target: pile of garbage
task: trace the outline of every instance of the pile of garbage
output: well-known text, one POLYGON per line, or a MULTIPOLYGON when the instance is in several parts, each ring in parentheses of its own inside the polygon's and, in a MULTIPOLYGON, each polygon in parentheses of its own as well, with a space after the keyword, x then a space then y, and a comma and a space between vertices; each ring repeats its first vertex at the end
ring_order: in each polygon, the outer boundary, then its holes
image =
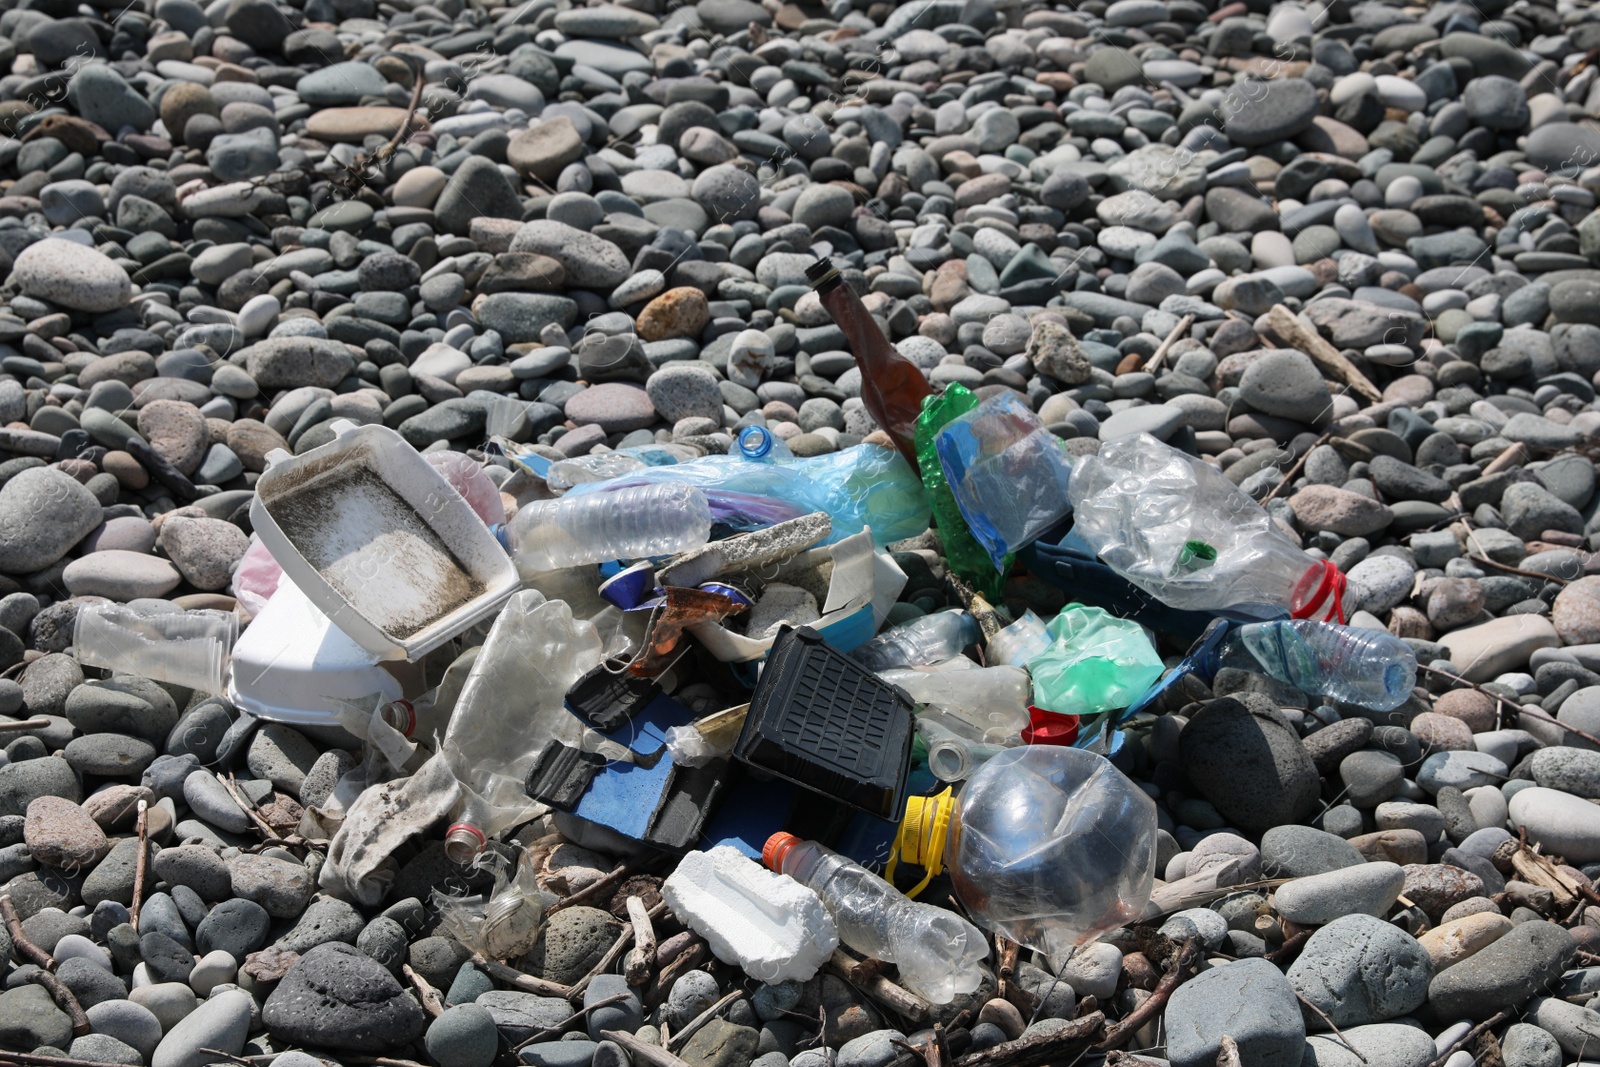
POLYGON ((24 1, 0 23, 0 963, 0 1064, 298 1067, 1562 1067, 1600 1043, 1600 411, 1599 12, 1569 0, 1304 4, 1291 0, 761 0, 238 0, 24 1))

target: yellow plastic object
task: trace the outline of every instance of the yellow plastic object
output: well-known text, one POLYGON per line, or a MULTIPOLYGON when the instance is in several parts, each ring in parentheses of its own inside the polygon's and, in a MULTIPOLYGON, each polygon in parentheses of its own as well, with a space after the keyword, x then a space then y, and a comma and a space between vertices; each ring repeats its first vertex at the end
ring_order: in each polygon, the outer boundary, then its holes
POLYGON ((916 898, 929 883, 943 871, 944 852, 950 821, 954 808, 953 788, 948 787, 939 793, 927 797, 915 796, 908 798, 906 811, 886 865, 885 877, 892 885, 899 860, 924 869, 924 877, 904 894, 909 898, 916 898))

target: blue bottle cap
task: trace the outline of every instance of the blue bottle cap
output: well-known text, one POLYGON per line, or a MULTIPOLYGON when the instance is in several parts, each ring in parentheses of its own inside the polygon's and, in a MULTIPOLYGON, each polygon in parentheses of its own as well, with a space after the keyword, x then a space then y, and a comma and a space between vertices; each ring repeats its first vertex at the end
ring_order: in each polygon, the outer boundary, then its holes
POLYGON ((767 428, 755 426, 750 426, 742 430, 738 438, 739 450, 745 458, 755 460, 763 458, 771 452, 774 446, 775 437, 767 428))
POLYGON ((655 589, 653 566, 648 563, 639 563, 627 568, 601 584, 598 591, 601 597, 624 611, 631 610, 639 606, 655 589))

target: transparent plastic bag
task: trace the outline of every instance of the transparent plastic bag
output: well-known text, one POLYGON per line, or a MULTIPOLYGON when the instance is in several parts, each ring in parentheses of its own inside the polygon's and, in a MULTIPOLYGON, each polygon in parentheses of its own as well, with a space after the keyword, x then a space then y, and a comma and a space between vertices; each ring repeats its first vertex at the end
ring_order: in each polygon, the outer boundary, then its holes
POLYGON ((1107 441, 1096 455, 1079 460, 1069 486, 1076 532, 1115 572, 1170 607, 1256 618, 1280 617, 1285 610, 1294 616, 1343 621, 1339 600, 1343 582, 1336 568, 1312 559, 1275 525, 1266 511, 1236 487, 1218 468, 1171 447, 1144 433, 1107 441))
POLYGON ((1014 394, 1005 392, 952 421, 937 436, 935 445, 946 479, 973 537, 984 548, 997 571, 1004 571, 1007 557, 1025 546, 1069 514, 1068 485, 1072 467, 1057 438, 1046 429, 1035 414, 1014 394))
POLYGON ((486 896, 456 897, 434 890, 431 901, 439 914, 439 924, 444 933, 477 955, 493 960, 517 959, 532 948, 540 933, 544 910, 558 898, 538 886, 535 870, 526 862, 526 853, 516 864, 506 863, 498 853, 484 852, 483 856, 495 856, 499 862, 493 890, 486 896))
POLYGON ((273 557, 270 551, 256 536, 252 536, 251 542, 236 568, 232 578, 233 592, 241 607, 253 617, 259 614, 276 591, 283 574, 282 569, 273 557))
POLYGON ((1047 650, 1027 663, 1033 682, 1033 705, 1057 713, 1084 716, 1129 706, 1162 675, 1164 663, 1139 624, 1110 614, 1101 608, 1071 603, 1046 627, 1052 640, 1047 650))
POLYGON ((944 857, 958 897, 978 924, 1036 950, 1058 957, 1140 915, 1154 886, 1157 814, 1153 799, 1101 757, 1079 749, 1032 744, 999 752, 978 768, 960 792, 944 857))
POLYGON ((473 509, 488 526, 505 522, 504 508, 498 489, 481 465, 462 453, 446 450, 423 454, 428 463, 439 472, 473 509))

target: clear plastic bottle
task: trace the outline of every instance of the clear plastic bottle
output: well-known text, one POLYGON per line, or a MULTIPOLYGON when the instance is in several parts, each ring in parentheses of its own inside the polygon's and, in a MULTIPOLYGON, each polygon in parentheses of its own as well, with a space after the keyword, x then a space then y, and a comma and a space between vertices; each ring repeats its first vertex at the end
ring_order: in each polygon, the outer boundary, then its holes
POLYGON ((501 539, 521 565, 541 572, 609 560, 671 555, 706 545, 713 517, 705 495, 696 487, 675 482, 581 495, 569 494, 554 501, 535 501, 522 508, 500 532, 501 539))
POLYGON ((934 1004, 947 1004, 958 995, 974 992, 982 983, 989 944, 983 933, 954 912, 908 899, 887 881, 822 845, 780 832, 769 838, 763 850, 763 860, 770 869, 788 875, 817 893, 836 924, 841 942, 860 953, 897 965, 903 986, 934 1004))
POLYGON ((820 510, 831 516, 833 531, 826 543, 831 544, 870 527, 875 542, 880 546, 925 532, 930 521, 930 504, 919 476, 894 449, 865 443, 821 456, 757 462, 730 455, 714 455, 677 465, 636 471, 608 482, 578 485, 566 496, 574 498, 615 491, 621 487, 680 482, 698 487, 705 493, 716 521, 741 530, 755 530, 820 510))
POLYGON ((1158 824, 1155 801, 1102 757, 1080 749, 1047 745, 1024 745, 1000 753, 981 765, 961 789, 944 856, 956 893, 972 918, 988 929, 1051 956, 1060 956, 1141 915, 1153 889, 1158 824))
POLYGON ((911 621, 883 632, 853 652, 852 656, 871 670, 880 671, 901 667, 936 663, 960 654, 963 649, 981 640, 981 632, 974 617, 963 609, 947 609, 911 621))
POLYGON ((1029 608, 1020 619, 1001 630, 989 639, 985 648, 987 659, 990 663, 1025 667, 1028 661, 1046 651, 1052 643, 1046 623, 1029 608))
POLYGON ((764 427, 749 426, 742 430, 729 449, 728 454, 754 462, 765 462, 769 463, 785 460, 793 460, 795 456, 783 440, 764 427))
POLYGON ((528 769, 551 739, 592 751, 608 745, 566 709, 562 701, 571 685, 601 661, 601 639, 592 624, 576 620, 566 602, 546 600, 538 591, 524 590, 513 595, 502 610, 472 665, 454 708, 440 751, 462 789, 462 798, 453 816, 446 844, 461 854, 472 856, 487 838, 535 813, 524 789, 528 769))
POLYGON ((1119 575, 1172 608, 1219 613, 1254 621, 1290 616, 1343 622, 1344 577, 1331 562, 1312 559, 1275 525, 1268 513, 1214 466, 1143 434, 1131 434, 1105 443, 1096 455, 1082 457, 1074 467, 1068 491, 1074 514, 1074 531, 1119 575))
POLYGON ((649 467, 675 465, 698 457, 702 453, 688 446, 655 444, 597 453, 557 461, 551 464, 545 475, 547 483, 558 495, 579 484, 606 480, 649 467))
POLYGON ((1218 665, 1259 671, 1306 692, 1382 711, 1391 710, 1407 700, 1416 681, 1416 659, 1413 650, 1401 639, 1384 632, 1306 621, 1277 621, 1243 625, 1227 636, 1217 652, 1218 665))
POLYGON ((957 719, 969 726, 975 738, 996 743, 1016 740, 1029 723, 1028 705, 1031 701, 1031 682, 1025 669, 1009 666, 979 667, 962 656, 953 661, 970 665, 961 669, 916 669, 894 669, 881 672, 880 677, 905 690, 917 704, 937 709, 944 715, 957 719))
POLYGON ((964 723, 942 715, 936 709, 917 716, 917 731, 927 751, 928 770, 942 782, 958 782, 970 777, 980 765, 1006 749, 1020 743, 1020 737, 1012 739, 1011 744, 1001 744, 970 736, 971 732, 964 723))

